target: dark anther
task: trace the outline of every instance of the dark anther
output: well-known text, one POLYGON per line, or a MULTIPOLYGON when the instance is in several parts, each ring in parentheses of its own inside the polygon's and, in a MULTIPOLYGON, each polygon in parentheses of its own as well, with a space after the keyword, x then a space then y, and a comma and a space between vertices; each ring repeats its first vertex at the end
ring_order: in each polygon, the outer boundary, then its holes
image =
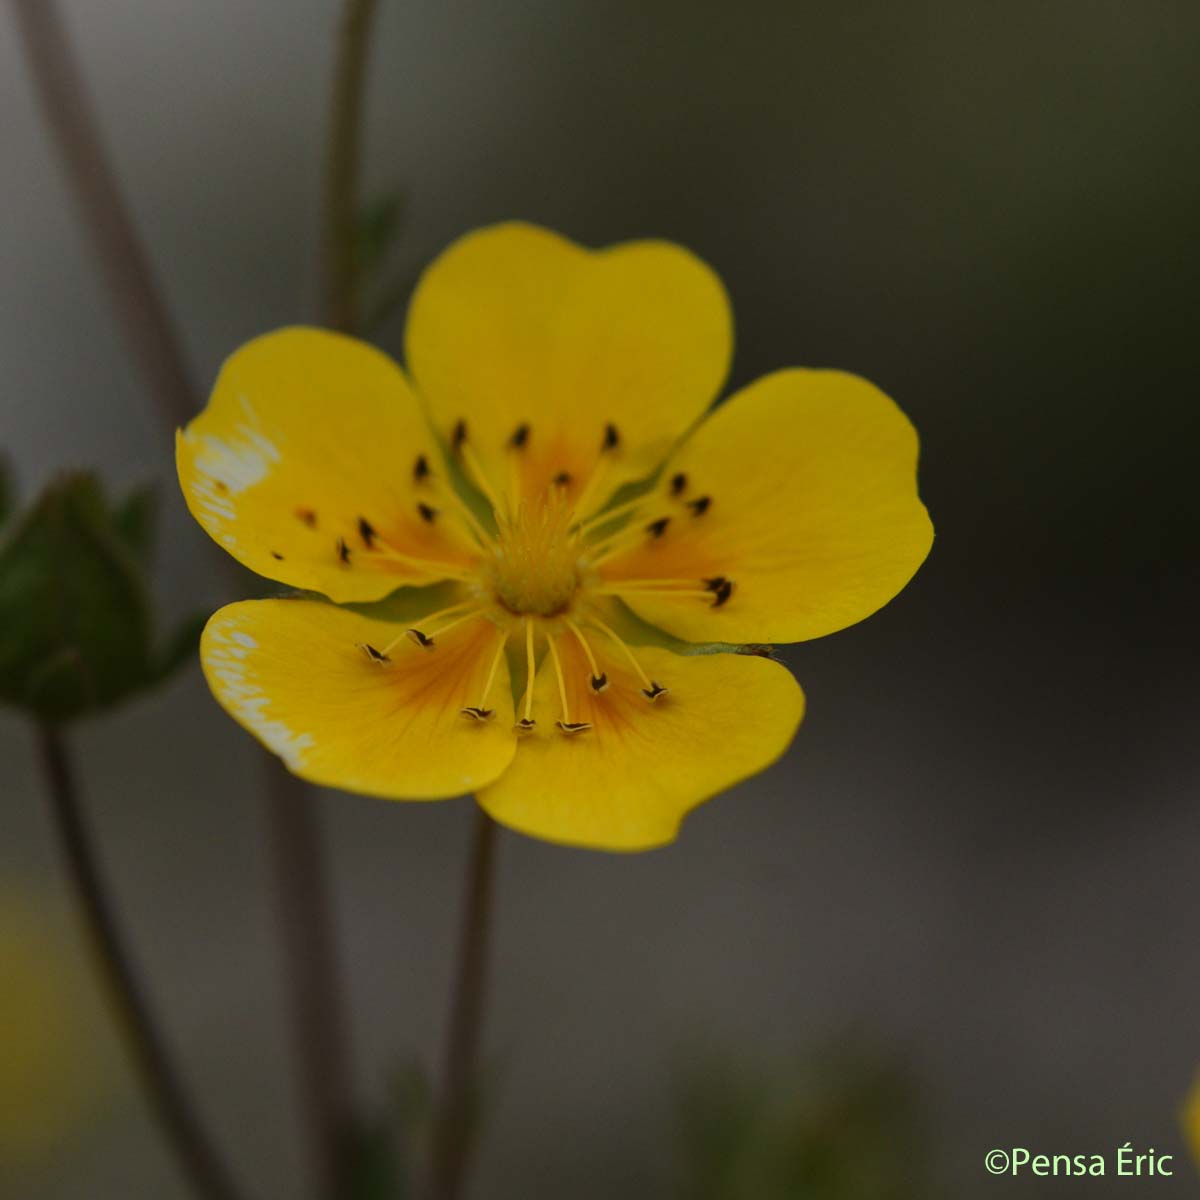
POLYGON ((228 492, 229 490, 228 484, 223 481, 218 479, 219 480, 214 480, 214 485, 217 490, 223 493, 228 492))
POLYGON ((642 690, 643 694, 648 700, 653 701, 657 700, 660 696, 667 693, 669 689, 661 685, 655 681, 651 680, 650 687, 642 690))
POLYGON ((351 550, 344 538, 340 537, 337 540, 337 553, 340 560, 343 564, 348 565, 351 557, 351 550))
POLYGON ((555 485, 564 487, 569 485, 572 481, 572 477, 568 471, 560 471, 554 476, 552 481, 555 485))
POLYGON ((310 528, 315 528, 317 524, 317 515, 315 511, 304 507, 300 507, 295 510, 295 516, 310 528))
POLYGON ((421 501, 417 506, 418 513, 422 519, 428 523, 433 523, 438 514, 436 509, 421 501))
POLYGON ((487 721, 494 714, 494 710, 477 706, 468 706, 460 710, 461 715, 466 719, 482 722, 487 721))
POLYGON ((598 675, 592 675, 590 679, 590 685, 593 691, 597 693, 603 692, 608 686, 609 682, 606 673, 602 673, 598 675))
POLYGON ((270 552, 273 558, 279 561, 283 561, 284 557, 283 555, 276 551, 273 550, 270 552))
POLYGON ((520 731, 528 731, 533 729, 536 725, 536 720, 524 717, 517 721, 516 726, 520 731))
POLYGON ((415 482, 420 483, 427 479, 432 472, 425 454, 422 454, 417 457, 413 470, 413 477, 415 482))
POLYGON ((722 576, 715 576, 717 577, 706 578, 701 581, 707 590, 716 591, 727 583, 726 577, 722 576))
POLYGON ((527 444, 530 433, 530 427, 528 423, 523 423, 518 426, 510 437, 509 442, 510 447, 517 449, 523 448, 527 444))
POLYGON ((556 723, 559 729, 564 733, 570 735, 590 730, 593 726, 588 722, 565 722, 559 719, 556 723))
POLYGON ((363 643, 360 647, 371 661, 379 664, 386 663, 391 661, 390 656, 386 654, 369 644, 363 643))
POLYGON ((422 648, 432 648, 435 644, 434 638, 426 635, 418 629, 414 628, 410 628, 405 632, 409 639, 422 648))
POLYGON ((734 581, 726 579, 717 586, 714 590, 715 595, 712 604, 714 608, 724 605, 729 599, 733 593, 735 586, 734 581))
POLYGON ((698 517, 704 515, 711 505, 711 497, 705 495, 687 502, 687 506, 692 510, 694 516, 698 517))
POLYGON ((619 432, 614 424, 608 423, 605 428, 604 436, 601 449, 605 452, 614 450, 619 445, 620 439, 619 432))
POLYGON ((459 420, 454 427, 452 434, 452 445, 455 451, 460 449, 467 439, 467 428, 465 420, 459 420))
POLYGON ((662 517, 652 522, 645 526, 645 531, 655 538, 661 538, 670 522, 670 517, 662 517))
POLYGON ((678 496, 682 494, 687 486, 687 475, 681 472, 674 475, 670 482, 670 492, 672 496, 678 496))
POLYGON ((357 525, 358 531, 367 549, 373 548, 374 540, 376 536, 376 531, 369 521, 364 517, 359 516, 357 525))

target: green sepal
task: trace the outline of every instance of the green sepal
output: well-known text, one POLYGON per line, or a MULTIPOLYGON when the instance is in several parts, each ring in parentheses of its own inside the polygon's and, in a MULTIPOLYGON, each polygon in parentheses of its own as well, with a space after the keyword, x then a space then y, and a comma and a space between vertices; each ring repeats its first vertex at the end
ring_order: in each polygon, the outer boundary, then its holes
POLYGON ((0 544, 0 701, 26 710, 42 720, 59 722, 106 708, 158 682, 181 664, 195 643, 197 624, 190 620, 160 654, 154 646, 149 601, 139 557, 148 554, 148 506, 143 493, 115 510, 109 506, 94 475, 80 472, 57 479, 19 520, 10 523, 0 544))
POLYGON ((159 505, 156 488, 149 485, 132 490, 113 511, 113 529, 141 567, 148 568, 151 564, 157 527, 159 505))

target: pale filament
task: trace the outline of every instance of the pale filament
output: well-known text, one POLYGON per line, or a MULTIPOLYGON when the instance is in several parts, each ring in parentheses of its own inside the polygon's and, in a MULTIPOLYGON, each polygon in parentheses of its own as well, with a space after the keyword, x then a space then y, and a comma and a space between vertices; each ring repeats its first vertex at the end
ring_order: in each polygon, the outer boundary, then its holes
POLYGON ((657 686, 644 671, 633 652, 617 632, 596 616, 592 615, 589 619, 591 623, 609 636, 621 650, 638 676, 647 692, 654 691, 657 686))
POLYGON ((533 621, 527 617, 525 622, 526 634, 526 646, 527 676, 524 700, 523 722, 528 725, 532 725, 532 708, 535 671, 535 654, 533 621))
POLYGON ((603 511, 578 523, 578 529, 582 533, 594 528, 602 526, 619 517, 628 513, 633 512, 644 506, 649 497, 644 494, 614 507, 603 511))
POLYGON ((468 581, 474 578, 473 573, 456 564, 450 564, 434 559, 423 559, 405 554, 394 547, 380 534, 372 532, 372 546, 366 553, 375 555, 382 559, 417 569, 426 574, 436 573, 438 577, 468 581))
POLYGON ((464 438, 456 449, 467 469, 467 473, 471 480, 492 506, 493 512, 498 519, 500 514, 508 510, 506 506, 501 504, 496 491, 491 484, 478 458, 469 442, 464 438))
POLYGON ((601 679, 602 675, 590 646, 577 624, 567 618, 565 623, 578 642, 588 661, 593 680, 601 679))
POLYGON ((480 696, 478 704, 472 709, 464 709, 462 714, 481 720, 487 720, 492 714, 486 707, 487 700, 497 673, 499 663, 504 653, 508 635, 505 631, 501 630, 498 635, 496 646, 480 696))
MULTIPOLYGON (((434 612, 422 618, 422 624, 426 625, 436 620, 470 609, 474 612, 468 612, 460 619, 463 620, 482 611, 477 600, 469 600, 434 612)), ((409 635, 407 627, 382 649, 381 653, 386 655, 409 635)), ((450 624, 439 629, 435 633, 442 633, 460 623, 459 619, 450 624)), ((435 634, 431 633, 427 635, 432 638, 435 634)))
POLYGON ((466 525, 482 548, 492 551, 496 550, 496 543, 464 501, 450 485, 436 488, 437 499, 449 501, 454 515, 458 516, 466 525))
POLYGON ((553 636, 547 636, 547 645, 556 675, 559 692, 562 712, 562 717, 558 723, 560 728, 565 732, 576 732, 590 728, 590 724, 585 722, 572 722, 570 715, 565 679, 559 654, 553 636))

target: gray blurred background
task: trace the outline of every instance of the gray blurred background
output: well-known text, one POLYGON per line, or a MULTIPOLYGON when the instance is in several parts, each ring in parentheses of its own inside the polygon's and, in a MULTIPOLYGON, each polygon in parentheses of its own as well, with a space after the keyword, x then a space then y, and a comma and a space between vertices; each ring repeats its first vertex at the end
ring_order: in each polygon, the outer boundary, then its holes
MULTIPOLYGON (((538 0, 467 4, 384 0, 372 60, 367 139, 369 192, 400 186, 410 201, 395 268, 404 277, 468 227, 523 216, 593 244, 652 234, 687 243, 724 275, 739 323, 734 385, 786 363, 839 366, 866 374, 899 400, 923 435, 922 489, 939 533, 932 557, 902 597, 860 628, 786 652, 809 696, 810 715, 785 763, 692 815, 674 848, 633 858, 570 851, 504 835, 488 1046, 501 1068, 480 1166, 480 1198, 665 1196, 676 1165, 671 1073, 682 1046, 769 1062, 804 1052, 851 1027, 908 1061, 919 1082, 940 1180, 952 1195, 1127 1194, 1129 1181, 989 1180, 981 1160, 991 1146, 1106 1154, 1125 1141, 1182 1155, 1176 1111, 1200 1061, 1197 473, 1196 334, 1200 8, 1172 2, 633 3, 538 0)), ((203 388, 224 356, 252 334, 313 315, 316 203, 335 6, 328 0, 77 0, 63 4, 108 143, 203 388)), ((195 669, 160 694, 77 731, 88 802, 121 909, 177 1050, 236 1166, 262 1197, 304 1196, 306 1160, 297 1127, 255 747, 214 705, 195 669)), ((0 437, 27 496, 63 467, 93 464, 116 486, 159 479, 166 504, 159 591, 168 612, 217 606, 230 591, 176 492, 169 437, 126 356, 35 106, 8 10, 0 8, 0 124, 5 188, 0 237, 0 437)), ((409 807, 328 792, 322 799, 364 1101, 379 1102, 392 1063, 439 1041, 471 802, 409 807)), ((137 1094, 91 982, 66 899, 27 727, 0 715, 0 881, 30 891, 78 972, 75 1000, 96 1092, 88 1116, 13 1194, 32 1199, 185 1195, 137 1094)), ((1155 1197, 1194 1195, 1196 1177, 1180 1156, 1175 1177, 1142 1184, 1155 1197)), ((377 336, 398 349, 402 311, 377 336)))

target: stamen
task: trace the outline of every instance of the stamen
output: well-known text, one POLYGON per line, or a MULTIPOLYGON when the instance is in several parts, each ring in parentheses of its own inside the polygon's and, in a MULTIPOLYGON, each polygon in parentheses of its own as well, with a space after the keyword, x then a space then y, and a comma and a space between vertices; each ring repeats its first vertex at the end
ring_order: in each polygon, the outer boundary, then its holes
POLYGON ((598 629, 603 630, 620 648, 620 653, 624 654, 630 665, 637 673, 637 678, 642 680, 642 695, 649 700, 658 700, 659 696, 665 696, 669 690, 643 672, 641 662, 637 662, 637 657, 625 643, 624 638, 598 617, 589 617, 590 622, 598 629))
POLYGON ((603 478, 610 470, 621 440, 617 427, 610 422, 606 424, 597 462, 580 493, 575 504, 576 512, 586 515, 591 497, 603 478))
POLYGON ((276 551, 273 550, 270 552, 273 558, 279 561, 284 561, 284 556, 276 551))
POLYGON ((448 563, 442 560, 420 558, 400 552, 376 531, 375 538, 375 545, 372 551, 373 556, 385 561, 392 561, 425 572, 435 571, 439 577, 464 581, 472 580, 474 576, 470 571, 456 564, 448 563))
POLYGON ((660 538, 665 532, 670 522, 670 516, 656 519, 645 526, 645 531, 650 534, 653 538, 660 538))
POLYGON ((535 728, 536 722, 531 716, 535 670, 534 633, 532 620, 527 618, 525 622, 526 642, 527 676, 524 699, 524 710, 523 715, 517 723, 517 727, 524 732, 535 728))
POLYGON ((358 519, 358 530, 365 546, 368 550, 373 548, 373 544, 376 536, 376 531, 369 521, 364 517, 360 516, 358 519))
POLYGON ((692 510, 694 516, 699 517, 704 515, 708 510, 711 505, 712 501, 710 496, 705 495, 686 502, 688 508, 692 510))
POLYGON ((687 475, 681 472, 674 475, 670 482, 670 494, 674 497, 678 497, 686 490, 687 484, 687 475))
POLYGON ((711 600, 713 607, 719 607, 727 601, 732 593, 734 586, 731 581, 727 581, 718 589, 674 589, 631 587, 625 584, 596 589, 593 594, 598 595, 646 597, 651 596, 665 596, 681 598, 697 598, 711 600))
POLYGON ((452 436, 452 447, 462 461, 469 478, 490 503, 495 513, 503 512, 503 506, 499 503, 498 495, 488 479, 468 440, 466 422, 462 419, 455 425, 452 436))
POLYGON ((635 511, 644 505, 646 496, 640 496, 631 500, 603 511, 581 522, 577 527, 582 532, 602 526, 629 512, 635 511))
POLYGON ((431 473, 431 469, 428 462, 427 457, 423 454, 419 454, 413 467, 413 476, 414 482, 419 484, 427 480, 431 473))
POLYGON ((420 517, 427 523, 432 524, 438 515, 438 510, 423 502, 417 504, 417 511, 420 517))
POLYGON ((343 565, 349 565, 351 557, 351 549, 343 537, 337 538, 337 555, 343 565))
POLYGON ((573 722, 570 718, 565 679, 560 659, 553 636, 548 636, 547 644, 553 663, 558 685, 562 710, 562 716, 556 723, 559 729, 566 734, 573 734, 586 731, 592 728, 591 724, 587 722, 573 722))
POLYGON ((527 444, 530 433, 530 425, 527 423, 521 423, 515 430, 509 439, 509 446, 514 449, 522 449, 527 444))
MULTIPOLYGON (((433 646, 433 636, 428 636, 418 629, 408 627, 383 647, 382 654, 388 654, 406 637, 415 643, 424 647, 433 646)), ((450 606, 427 615, 422 623, 428 627, 441 618, 463 612, 463 610, 473 610, 466 615, 481 611, 477 601, 469 600, 450 606)), ((446 626, 435 631, 440 634, 451 626, 446 626)))
POLYGON ((309 508, 301 506, 294 509, 294 515, 303 523, 311 529, 316 528, 318 519, 315 511, 309 508))
POLYGON ((628 660, 643 684, 642 693, 648 700, 655 701, 670 690, 651 679, 642 668, 633 652, 616 631, 597 617, 593 615, 588 619, 611 638, 621 650, 628 660))
POLYGON ((383 664, 391 661, 390 656, 384 652, 369 644, 365 643, 359 643, 360 647, 371 661, 377 664, 383 664))
POLYGON ((553 477, 552 482, 556 487, 566 487, 570 485, 572 481, 572 477, 570 473, 564 470, 559 472, 553 477))
POLYGON ((503 654, 507 640, 507 633, 501 630, 498 636, 497 644, 482 691, 478 705, 464 707, 461 712, 465 718, 480 721, 486 721, 494 714, 494 710, 486 707, 486 702, 494 681, 500 660, 503 654))
POLYGON ((487 532, 463 499, 458 494, 453 487, 444 486, 437 489, 437 498, 448 505, 454 515, 459 517, 467 526, 477 542, 483 547, 491 550, 495 550, 495 542, 491 535, 487 532))
POLYGON ((606 673, 599 670, 596 660, 589 644, 576 623, 568 619, 565 623, 579 643, 587 659, 591 670, 590 685, 595 693, 600 693, 607 689, 609 683, 606 673))

